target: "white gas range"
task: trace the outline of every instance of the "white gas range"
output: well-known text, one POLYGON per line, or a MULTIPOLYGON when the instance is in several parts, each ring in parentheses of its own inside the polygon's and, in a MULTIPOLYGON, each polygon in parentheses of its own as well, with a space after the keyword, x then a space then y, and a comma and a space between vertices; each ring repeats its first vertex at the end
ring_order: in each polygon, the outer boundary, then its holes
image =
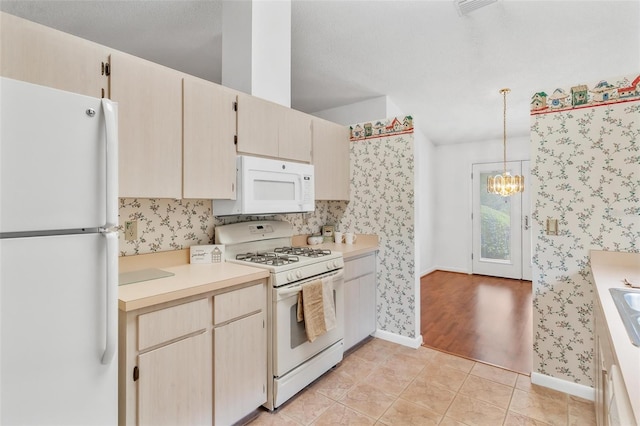
POLYGON ((344 261, 341 253, 307 247, 292 247, 293 228, 290 223, 282 221, 251 221, 219 226, 215 230, 216 244, 225 244, 225 261, 268 269, 270 273, 267 306, 267 331, 268 351, 267 355, 268 387, 266 407, 272 411, 342 360, 344 327, 343 284, 343 273, 344 261), (307 340, 304 323, 296 321, 298 294, 303 284, 317 280, 332 279, 337 326, 311 342, 307 340))

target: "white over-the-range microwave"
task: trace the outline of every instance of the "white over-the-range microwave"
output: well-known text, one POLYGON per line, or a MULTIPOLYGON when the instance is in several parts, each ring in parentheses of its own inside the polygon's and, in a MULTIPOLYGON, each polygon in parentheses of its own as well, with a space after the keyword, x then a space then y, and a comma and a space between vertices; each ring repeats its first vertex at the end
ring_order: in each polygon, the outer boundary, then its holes
POLYGON ((213 200, 213 214, 217 216, 240 215, 260 215, 280 213, 299 213, 315 211, 315 196, 314 165, 256 157, 240 155, 237 159, 236 192, 236 200, 213 200))

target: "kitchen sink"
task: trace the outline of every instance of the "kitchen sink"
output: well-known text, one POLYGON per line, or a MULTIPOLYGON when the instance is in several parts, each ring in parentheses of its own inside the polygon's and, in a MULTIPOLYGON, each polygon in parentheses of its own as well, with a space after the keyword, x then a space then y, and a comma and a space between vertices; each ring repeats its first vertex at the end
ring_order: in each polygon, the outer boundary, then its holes
POLYGON ((634 293, 626 292, 628 293, 624 294, 624 299, 628 306, 633 310, 637 312, 640 312, 640 292, 632 292, 634 293))
POLYGON ((614 302, 624 324, 627 332, 633 344, 640 347, 640 291, 636 290, 623 289, 619 288, 611 288, 609 290, 612 296, 614 302))

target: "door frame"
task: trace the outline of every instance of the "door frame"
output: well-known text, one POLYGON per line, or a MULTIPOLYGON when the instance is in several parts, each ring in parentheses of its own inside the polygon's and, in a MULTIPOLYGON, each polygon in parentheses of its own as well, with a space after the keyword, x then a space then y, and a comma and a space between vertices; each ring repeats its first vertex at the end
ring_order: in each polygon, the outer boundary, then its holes
POLYGON ((515 279, 531 280, 532 276, 531 269, 531 209, 529 184, 530 160, 516 160, 507 162, 507 170, 513 174, 522 174, 525 178, 525 189, 523 193, 519 193, 509 197, 512 202, 510 211, 511 221, 510 248, 512 256, 509 261, 491 260, 480 261, 480 244, 479 237, 481 215, 479 211, 479 185, 477 181, 483 173, 503 170, 503 162, 496 162, 476 163, 472 164, 471 177, 471 217, 472 221, 471 228, 471 273, 515 279))

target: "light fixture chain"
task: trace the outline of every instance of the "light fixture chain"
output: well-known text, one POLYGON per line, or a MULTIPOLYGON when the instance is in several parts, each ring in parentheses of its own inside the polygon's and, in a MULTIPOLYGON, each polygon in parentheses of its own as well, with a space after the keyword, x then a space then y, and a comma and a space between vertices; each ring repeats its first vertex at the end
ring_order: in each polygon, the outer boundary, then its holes
POLYGON ((511 90, 507 88, 504 88, 499 91, 503 94, 503 172, 505 175, 507 171, 506 162, 506 96, 511 90))
POLYGON ((504 88, 499 91, 503 96, 503 175, 489 176, 487 180, 487 191, 490 193, 500 195, 504 197, 512 195, 524 191, 524 177, 519 175, 512 176, 507 172, 506 161, 506 95, 510 92, 510 88, 504 88))

